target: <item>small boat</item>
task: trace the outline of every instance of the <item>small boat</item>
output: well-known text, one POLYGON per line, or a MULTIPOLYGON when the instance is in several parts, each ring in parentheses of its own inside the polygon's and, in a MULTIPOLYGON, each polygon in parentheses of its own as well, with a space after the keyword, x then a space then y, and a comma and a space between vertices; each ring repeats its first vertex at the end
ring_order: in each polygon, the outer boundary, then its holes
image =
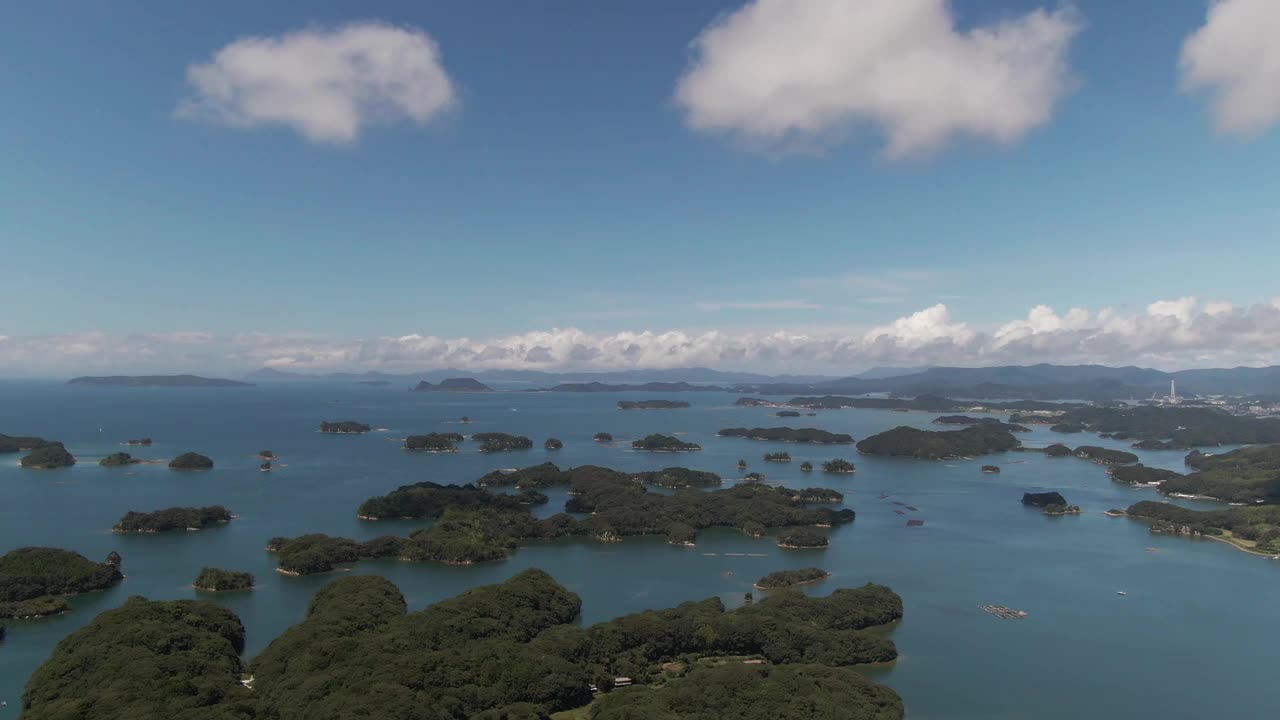
POLYGON ((1124 591, 1116 591, 1116 594, 1122 596, 1124 596, 1128 594, 1124 591))

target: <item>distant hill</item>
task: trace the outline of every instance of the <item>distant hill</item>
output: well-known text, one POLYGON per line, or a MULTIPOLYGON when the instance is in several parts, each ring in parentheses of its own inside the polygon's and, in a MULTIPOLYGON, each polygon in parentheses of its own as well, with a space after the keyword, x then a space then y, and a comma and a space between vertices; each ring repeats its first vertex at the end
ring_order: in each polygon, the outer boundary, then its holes
POLYGON ((84 376, 74 378, 68 381, 69 385, 113 386, 120 387, 251 387, 254 383, 218 378, 209 378, 193 375, 148 375, 144 376, 84 376))
POLYGON ((930 368, 927 367, 919 367, 903 368, 895 367, 877 366, 857 374, 853 377, 864 380, 868 380, 883 379, 908 375, 917 374, 930 368))
POLYGON ((488 370, 472 371, 449 368, 411 373, 384 373, 375 371, 362 373, 341 372, 318 374, 310 374, 263 368, 244 375, 246 380, 257 383, 312 382, 350 383, 368 381, 384 381, 414 384, 420 381, 435 383, 453 377, 468 376, 483 382, 523 383, 545 387, 563 383, 598 383, 630 384, 652 382, 714 383, 721 384, 778 382, 809 383, 834 380, 837 376, 825 375, 769 375, 757 373, 712 370, 707 368, 686 368, 612 371, 606 372, 551 372, 531 370, 488 370))
POLYGON ((492 388, 472 378, 448 378, 435 385, 426 381, 419 382, 412 390, 420 392, 492 392, 492 388))

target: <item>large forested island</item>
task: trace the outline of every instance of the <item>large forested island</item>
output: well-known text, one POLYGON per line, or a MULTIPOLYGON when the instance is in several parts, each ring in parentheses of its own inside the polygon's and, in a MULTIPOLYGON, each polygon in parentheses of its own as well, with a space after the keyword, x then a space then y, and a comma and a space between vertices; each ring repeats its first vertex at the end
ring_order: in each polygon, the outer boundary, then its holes
POLYGON ((1254 504, 1280 504, 1280 444, 1241 448, 1227 453, 1210 455, 1194 451, 1186 455, 1185 462, 1193 471, 1185 475, 1162 469, 1150 468, 1140 464, 1108 469, 1112 479, 1120 483, 1149 485, 1154 483, 1162 494, 1212 498, 1226 502, 1254 504))
POLYGON ((50 469, 73 466, 76 462, 75 458, 65 448, 61 443, 53 443, 37 448, 21 459, 20 464, 23 468, 38 469, 50 469))
POLYGON ((646 400, 636 401, 622 400, 617 402, 618 408, 622 410, 651 409, 680 409, 690 407, 690 403, 685 401, 677 401, 654 399, 656 400, 646 400))
POLYGON ((1280 418, 1257 418, 1233 415, 1216 408, 1187 406, 1085 407, 1072 409, 1060 418, 1061 424, 1095 432, 1114 439, 1135 441, 1136 446, 1148 449, 1181 449, 1228 444, 1257 444, 1280 443, 1280 418))
POLYGON ((77 377, 68 381, 69 385, 109 386, 120 387, 251 387, 253 383, 217 378, 209 378, 193 375, 185 374, 183 375, 121 376, 91 376, 77 377))
POLYGON ((320 426, 320 433, 339 434, 362 434, 370 432, 371 428, 369 425, 355 421, 346 420, 333 422, 327 421, 323 421, 320 426))
POLYGON ((124 578, 119 569, 119 556, 112 552, 108 563, 95 563, 72 551, 43 547, 26 547, 13 550, 0 557, 0 618, 35 617, 56 614, 71 610, 64 597, 108 588, 124 578))
POLYGON ((529 449, 533 447, 532 440, 526 436, 495 432, 483 432, 472 435, 472 439, 481 442, 480 452, 485 453, 501 452, 505 451, 529 449))
POLYGON ((946 459, 977 456, 1016 449, 1020 442, 1008 431, 979 424, 952 431, 926 431, 907 426, 901 426, 864 439, 857 444, 858 451, 864 454, 911 457, 923 459, 946 459))
POLYGON ((412 390, 420 392, 492 392, 492 388, 472 378, 447 378, 436 384, 421 380, 412 390))
POLYGON ((297 720, 345 720, 352 717, 448 720, 530 720, 568 709, 598 720, 749 720, 798 717, 852 720, 900 720, 903 703, 893 691, 868 680, 849 665, 894 660, 897 649, 875 628, 902 618, 902 599, 882 585, 840 590, 820 599, 785 590, 730 612, 718 598, 629 615, 585 628, 577 624, 582 601, 541 570, 527 570, 500 584, 476 588, 419 612, 406 613, 406 599, 390 581, 376 576, 346 577, 318 591, 303 622, 285 631, 249 664, 240 659, 245 629, 233 612, 208 602, 131 600, 68 636, 28 682, 23 701, 24 720, 51 720, 64 717, 161 718, 190 717, 297 720), (624 677, 635 684, 614 690, 614 679, 624 677), (240 682, 251 676, 251 689, 240 682))
POLYGON ((831 432, 815 428, 793 428, 785 427, 763 428, 739 428, 724 428, 718 431, 718 436, 735 437, 757 440, 821 444, 850 444, 854 442, 854 438, 848 434, 831 432))
POLYGON ((1269 555, 1280 555, 1280 505, 1260 505, 1201 511, 1187 509, 1170 503, 1143 501, 1129 507, 1124 514, 1151 521, 1151 532, 1195 536, 1206 536, 1227 541, 1243 549, 1269 555))
POLYGON ((113 532, 122 533, 155 533, 182 530, 194 531, 215 525, 230 522, 234 517, 221 505, 202 507, 174 507, 150 512, 128 511, 113 528, 113 532))
POLYGON ((408 450, 441 453, 458 452, 457 443, 463 441, 463 435, 456 433, 443 433, 434 432, 423 435, 412 435, 405 438, 404 449, 408 450))
POLYGON ((700 445, 694 443, 683 441, 674 436, 658 434, 652 434, 632 442, 632 448, 637 450, 659 452, 679 452, 698 451, 702 449, 700 445))
POLYGON ((204 567, 192 585, 197 589, 212 592, 221 592, 251 589, 254 585, 255 579, 251 573, 238 571, 234 571, 218 568, 204 567))
POLYGON ((61 443, 56 442, 37 437, 23 436, 11 436, 0 433, 0 453, 13 453, 33 450, 53 445, 60 445, 61 443))
POLYGON ((168 465, 169 469, 184 470, 207 470, 214 468, 214 463, 212 459, 206 456, 196 452, 186 452, 172 459, 168 465))

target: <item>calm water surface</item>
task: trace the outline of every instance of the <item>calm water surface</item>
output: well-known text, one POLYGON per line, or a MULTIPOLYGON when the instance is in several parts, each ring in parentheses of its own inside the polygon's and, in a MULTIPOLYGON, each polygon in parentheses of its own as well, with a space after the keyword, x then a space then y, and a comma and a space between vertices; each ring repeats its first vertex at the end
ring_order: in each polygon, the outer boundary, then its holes
MULTIPOLYGON (((1016 453, 971 461, 936 462, 857 457, 852 448, 824 448, 714 437, 724 426, 812 426, 862 437, 902 423, 926 427, 935 414, 860 410, 822 411, 816 418, 779 419, 767 408, 732 408, 736 394, 694 393, 666 396, 694 403, 686 410, 621 412, 615 402, 660 394, 499 393, 480 395, 413 394, 399 387, 285 385, 235 389, 124 389, 0 382, 0 432, 61 439, 81 463, 72 469, 40 472, 19 469, 17 455, 0 455, 0 553, 25 545, 63 546, 100 561, 113 549, 123 554, 126 580, 111 590, 75 598, 73 613, 37 621, 6 621, 9 636, 0 646, 0 720, 17 717, 22 686, 62 637, 134 594, 156 599, 202 598, 229 606, 248 627, 246 657, 252 657, 288 626, 301 620, 311 595, 334 576, 282 577, 263 545, 270 536, 318 532, 360 538, 407 532, 421 523, 359 521, 354 510, 363 499, 414 481, 464 483, 492 469, 554 461, 563 466, 591 463, 632 471, 682 464, 736 478, 739 457, 783 485, 836 487, 858 514, 855 524, 835 530, 825 551, 785 551, 730 531, 705 531, 693 549, 671 547, 658 538, 633 538, 610 546, 573 539, 522 547, 508 561, 465 567, 380 561, 362 563, 349 572, 384 574, 401 588, 413 610, 530 567, 542 567, 584 599, 584 623, 714 595, 737 605, 755 580, 769 571, 819 564, 835 576, 805 590, 816 594, 873 581, 889 585, 905 599, 905 620, 889 631, 902 656, 895 664, 866 671, 902 694, 912 719, 1275 717, 1280 691, 1270 674, 1280 663, 1280 634, 1272 620, 1280 597, 1280 564, 1218 543, 1152 535, 1138 522, 1105 517, 1101 511, 1156 497, 1153 491, 1112 484, 1102 468, 1082 460, 1016 453), (122 537, 108 530, 125 511, 221 503, 240 517, 229 525, 199 533, 122 537), (527 433, 537 450, 482 456, 469 441, 454 455, 412 454, 398 449, 404 434, 444 431, 527 433), (191 449, 214 457, 218 467, 205 473, 175 473, 158 464, 102 469, 94 463, 127 438, 153 436, 151 448, 128 448, 137 457, 165 459, 191 449), (197 594, 189 584, 203 565, 251 571, 259 578, 255 591, 217 595, 197 594), (705 447, 701 453, 674 455, 631 452, 628 440, 651 432, 680 433, 705 447), (1023 491, 1058 490, 1086 511, 1081 516, 1049 518, 1019 505, 1023 491), (857 463, 855 476, 804 475, 797 466, 842 455, 857 463), (321 436, 315 428, 325 420, 360 420, 387 431, 361 436, 321 436), (1030 612, 1026 621, 1001 621, 977 609, 988 602, 1030 612), (285 467, 259 474, 255 453, 274 450, 285 467), (763 452, 789 450, 790 465, 762 463, 763 452), (540 449, 549 435, 566 442, 559 453, 540 449), (590 441, 601 430, 615 435, 614 446, 590 441), (1001 463, 1002 474, 983 475, 979 465, 1001 463), (451 424, 465 413, 475 420, 469 427, 451 424), (905 528, 907 518, 923 519, 925 527, 905 528), (765 557, 727 557, 725 553, 762 553, 765 557)), ((1037 427, 1023 442, 1122 445, 1087 435, 1059 436, 1037 427)), ((1181 469, 1181 452, 1139 451, 1148 465, 1181 469)), ((562 489, 538 512, 551 515, 564 505, 562 489)))

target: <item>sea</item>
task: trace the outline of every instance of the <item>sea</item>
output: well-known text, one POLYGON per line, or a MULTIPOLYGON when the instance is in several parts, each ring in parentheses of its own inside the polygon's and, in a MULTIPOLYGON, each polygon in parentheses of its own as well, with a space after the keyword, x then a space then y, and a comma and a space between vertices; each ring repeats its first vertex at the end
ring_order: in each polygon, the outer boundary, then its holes
MULTIPOLYGON (((1280 562, 1246 553, 1221 542, 1151 534, 1141 521, 1104 516, 1104 511, 1158 496, 1154 490, 1114 484, 1103 467, 1077 458, 1017 452, 965 460, 931 461, 860 456, 852 446, 813 446, 717 437, 723 427, 812 427, 864 437, 902 424, 931 429, 935 414, 852 409, 821 411, 814 417, 776 418, 772 408, 734 406, 737 395, 719 392, 590 394, 510 391, 469 394, 409 392, 406 387, 299 383, 235 388, 127 388, 72 386, 54 382, 0 381, 0 433, 60 439, 79 461, 72 469, 22 470, 18 455, 0 455, 0 554, 21 546, 55 546, 101 561, 112 550, 121 553, 126 580, 109 590, 73 598, 73 612, 41 620, 9 620, 0 658, 0 720, 19 717, 24 683, 64 637, 130 597, 207 600, 234 610, 247 628, 246 660, 303 617, 311 596, 340 574, 281 576, 265 546, 269 537, 319 533, 363 539, 414 530, 424 522, 359 520, 355 509, 365 499, 413 482, 468 483, 489 471, 553 461, 563 467, 590 463, 633 472, 678 465, 716 472, 729 484, 740 482, 739 458, 774 484, 836 488, 858 515, 853 524, 831 530, 826 550, 787 550, 727 529, 702 531, 694 548, 674 547, 659 537, 628 538, 614 545, 573 538, 522 546, 507 560, 464 567, 368 560, 342 572, 384 575, 400 587, 412 611, 536 566, 583 598, 582 624, 717 595, 730 607, 740 605, 756 580, 773 570, 819 566, 833 575, 803 590, 816 595, 873 582, 891 586, 905 601, 905 619, 885 630, 901 653, 896 663, 860 669, 900 693, 912 720, 1274 717, 1279 704, 1280 635, 1274 618, 1280 597, 1280 562), (222 504, 237 516, 232 523, 198 532, 121 537, 109 529, 126 511, 222 504), (434 431, 505 432, 531 436, 533 450, 481 455, 469 440, 457 454, 419 454, 400 449, 404 436, 434 431), (121 450, 160 461, 191 450, 213 457, 217 467, 205 472, 172 472, 161 463, 102 469, 96 459, 121 450), (191 582, 205 565, 253 572, 258 586, 247 592, 212 594, 194 591, 191 582), (651 433, 673 434, 703 446, 701 453, 659 454, 631 451, 630 440, 651 433), (1052 518, 1019 503, 1024 491, 1060 491, 1084 513, 1052 518), (799 465, 838 457, 856 462, 855 475, 802 473, 799 465), (619 411, 618 399, 688 400, 688 409, 619 411), (358 420, 377 429, 366 435, 319 434, 323 421, 358 420), (1023 620, 1002 619, 979 609, 989 603, 1027 612, 1023 620), (274 472, 258 472, 261 449, 280 457, 274 472), (789 451, 790 464, 764 463, 764 452, 789 451), (154 446, 125 448, 122 441, 147 436, 154 446), (541 448, 548 436, 565 442, 560 452, 541 448), (602 430, 615 436, 612 444, 592 442, 602 430), (982 464, 998 464, 1003 472, 984 475, 982 464)), ((1094 444, 1127 450, 1126 444, 1086 434, 1058 435, 1039 425, 1020 437, 1027 446, 1094 444)), ((1184 452, 1136 451, 1147 465, 1180 470, 1184 452)), ((565 492, 554 488, 542 516, 562 510, 565 492)), ((1176 500, 1189 507, 1218 507, 1210 501, 1176 500)))

